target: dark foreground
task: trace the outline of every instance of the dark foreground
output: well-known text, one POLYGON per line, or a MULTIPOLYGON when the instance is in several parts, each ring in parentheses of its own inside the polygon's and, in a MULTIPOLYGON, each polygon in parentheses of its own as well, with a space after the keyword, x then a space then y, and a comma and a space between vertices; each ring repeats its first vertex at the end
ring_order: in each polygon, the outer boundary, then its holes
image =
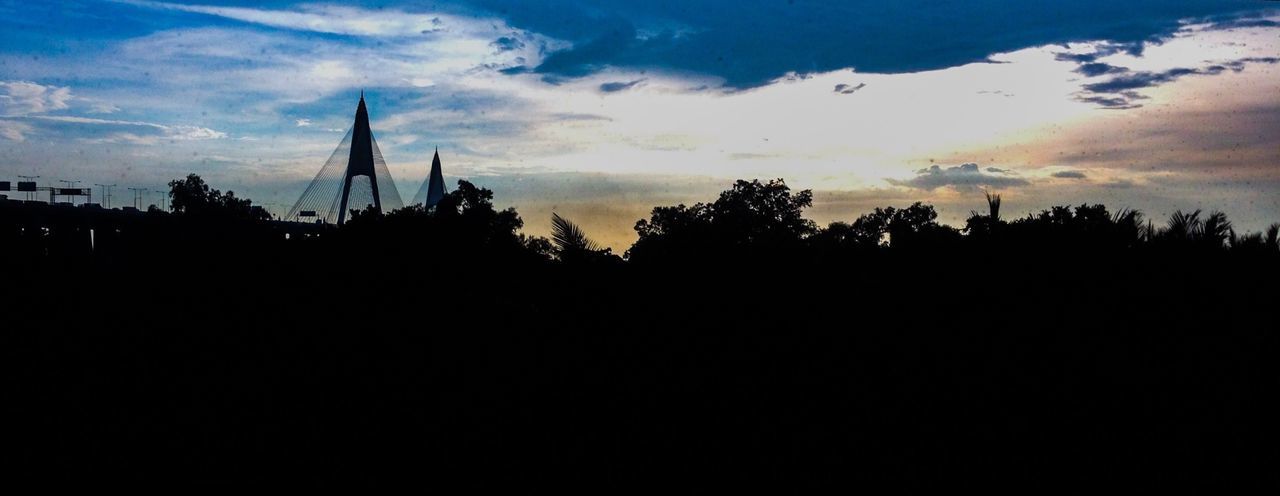
POLYGON ((174 212, 130 212, 0 202, 0 258, 6 265, 0 336, 4 425, 0 463, 6 482, 26 479, 45 487, 342 487, 584 489, 609 493, 648 485, 665 492, 750 486, 878 488, 907 493, 934 487, 1012 488, 1024 493, 1168 488, 1219 492, 1230 487, 1278 485, 1275 393, 1280 389, 1276 311, 1280 273, 1280 224, 1263 234, 1237 234, 1222 214, 1175 213, 1162 228, 1130 211, 1111 213, 1100 206, 1061 207, 1010 221, 999 216, 999 196, 989 195, 989 214, 974 214, 963 230, 937 224, 929 206, 883 209, 820 230, 801 216, 810 194, 793 194, 780 182, 738 182, 712 204, 655 208, 625 260, 594 246, 567 220, 555 218, 553 241, 521 235, 516 212, 492 208, 491 193, 462 182, 435 207, 355 214, 342 228, 268 221, 246 201, 211 190, 191 176, 171 184, 174 212))
POLYGON ((885 483, 901 489, 993 483, 1031 490, 1166 485, 1218 488, 1247 483, 1275 484, 1277 362, 1275 265, 1225 256, 1186 260, 951 259, 939 252, 930 256, 882 257, 865 266, 819 267, 801 264, 676 271, 617 266, 587 270, 551 265, 504 270, 427 259, 397 276, 359 273, 360 263, 177 261, 75 267, 76 284, 46 266, 9 285, 3 339, 6 472, 50 485, 114 483, 307 487, 349 483, 430 488, 540 485, 614 490, 642 485, 711 489, 745 483, 795 486, 885 483), (109 293, 90 289, 102 280, 119 282, 109 293))

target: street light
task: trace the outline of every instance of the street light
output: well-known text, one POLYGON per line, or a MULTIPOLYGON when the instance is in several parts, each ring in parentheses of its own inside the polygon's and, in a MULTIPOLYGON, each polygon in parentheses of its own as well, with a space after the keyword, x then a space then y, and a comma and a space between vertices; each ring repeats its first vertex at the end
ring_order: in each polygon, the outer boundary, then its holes
POLYGON ((110 208, 110 197, 111 199, 110 188, 117 186, 114 184, 96 184, 94 185, 103 188, 105 203, 106 203, 105 207, 109 209, 110 208))
POLYGON ((133 204, 133 208, 141 210, 140 204, 144 202, 143 195, 149 189, 145 188, 133 188, 128 189, 134 192, 133 204))

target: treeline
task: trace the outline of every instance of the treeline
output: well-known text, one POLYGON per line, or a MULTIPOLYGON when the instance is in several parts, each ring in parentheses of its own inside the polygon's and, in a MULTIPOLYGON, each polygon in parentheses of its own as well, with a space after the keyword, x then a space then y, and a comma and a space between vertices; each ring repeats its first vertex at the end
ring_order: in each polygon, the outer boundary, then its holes
POLYGON ((823 228, 802 215, 812 204, 812 191, 793 191, 781 180, 736 182, 713 202, 655 207, 648 218, 636 222, 637 241, 620 255, 598 245, 573 221, 553 214, 551 239, 521 234, 524 221, 514 209, 496 210, 491 191, 463 181, 435 207, 416 205, 390 212, 354 211, 345 226, 274 222, 264 210, 232 193, 210 188, 198 175, 170 182, 171 214, 152 207, 146 213, 129 215, 47 208, 41 210, 13 201, 0 206, 0 242, 8 254, 34 258, 138 258, 182 252, 250 255, 255 248, 274 256, 303 259, 359 246, 376 247, 380 257, 435 255, 484 259, 504 265, 557 261, 573 265, 706 265, 721 265, 747 261, 842 263, 877 254, 927 251, 1020 255, 1034 252, 1078 255, 1220 253, 1275 256, 1280 253, 1280 222, 1261 232, 1239 233, 1223 212, 1176 212, 1168 219, 1152 219, 1135 210, 1110 211, 1103 205, 1056 206, 1024 217, 1007 219, 1001 215, 1001 196, 987 193, 988 211, 972 213, 962 228, 939 224, 934 206, 918 202, 905 207, 879 207, 848 222, 834 222, 823 228))

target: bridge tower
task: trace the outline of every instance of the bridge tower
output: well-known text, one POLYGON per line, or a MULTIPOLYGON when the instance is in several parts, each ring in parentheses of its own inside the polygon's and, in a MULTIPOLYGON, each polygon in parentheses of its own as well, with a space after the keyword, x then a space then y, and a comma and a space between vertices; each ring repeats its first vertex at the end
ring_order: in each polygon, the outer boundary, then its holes
POLYGON ((285 220, 334 222, 340 225, 345 223, 351 210, 362 210, 371 207, 380 213, 404 207, 402 201, 370 128, 368 111, 362 91, 353 126, 287 215, 285 220))

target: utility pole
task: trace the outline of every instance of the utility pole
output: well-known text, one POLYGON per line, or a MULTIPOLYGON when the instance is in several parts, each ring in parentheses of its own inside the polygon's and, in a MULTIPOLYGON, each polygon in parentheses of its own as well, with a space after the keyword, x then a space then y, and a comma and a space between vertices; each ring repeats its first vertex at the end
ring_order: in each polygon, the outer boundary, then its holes
MULTIPOLYGON (((41 176, 37 175, 33 176, 28 176, 18 175, 18 177, 27 181, 32 182, 41 177, 41 176)), ((29 201, 33 200, 34 192, 27 192, 25 200, 29 201)))
POLYGON ((103 191, 105 203, 105 207, 110 210, 110 197, 111 199, 110 188, 117 186, 114 184, 96 184, 94 185, 103 188, 103 191))

